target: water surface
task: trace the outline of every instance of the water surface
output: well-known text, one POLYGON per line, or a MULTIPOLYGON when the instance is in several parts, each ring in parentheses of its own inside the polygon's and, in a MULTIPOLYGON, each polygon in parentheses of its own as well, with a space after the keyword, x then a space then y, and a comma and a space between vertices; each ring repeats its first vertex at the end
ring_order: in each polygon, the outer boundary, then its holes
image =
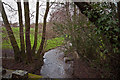
POLYGON ((43 55, 44 59, 44 64, 41 69, 41 75, 45 77, 52 78, 71 78, 72 72, 73 74, 72 66, 72 62, 68 63, 65 63, 64 60, 64 53, 61 49, 60 46, 59 48, 53 49, 45 53, 44 57, 43 55))

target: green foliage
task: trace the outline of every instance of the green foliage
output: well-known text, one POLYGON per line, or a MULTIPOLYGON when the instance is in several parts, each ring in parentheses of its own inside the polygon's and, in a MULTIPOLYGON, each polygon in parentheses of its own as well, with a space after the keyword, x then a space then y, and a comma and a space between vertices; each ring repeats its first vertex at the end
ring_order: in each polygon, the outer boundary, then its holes
POLYGON ((45 49, 46 51, 57 47, 62 45, 64 42, 63 43, 64 39, 63 37, 58 37, 56 38, 52 38, 54 39, 47 40, 47 46, 46 44, 45 49))
POLYGON ((120 42, 118 38, 119 38, 120 32, 118 17, 117 14, 118 16, 117 5, 114 3, 106 3, 108 2, 104 3, 106 2, 99 4, 91 4, 92 6, 96 5, 95 8, 99 8, 97 7, 102 8, 98 11, 100 14, 100 18, 97 20, 96 20, 95 24, 97 24, 97 28, 95 28, 96 34, 104 34, 105 37, 106 35, 107 40, 108 41, 104 40, 104 36, 103 39, 104 45, 107 47, 104 47, 103 52, 105 54, 107 54, 106 59, 106 63, 104 64, 108 64, 107 66, 103 65, 107 68, 105 68, 107 72, 108 70, 110 74, 111 71, 113 73, 109 75, 112 76, 114 78, 120 77, 119 76, 119 68, 120 66, 117 66, 120 64, 119 59, 120 51, 119 47, 120 49, 119 45, 120 47, 120 42), (101 14, 100 12, 101 10, 101 14), (109 46, 108 44, 109 42, 109 46))
MULTIPOLYGON (((111 54, 111 45, 109 40, 106 35, 105 36, 102 32, 101 34, 102 31, 97 28, 90 22, 89 22, 85 16, 82 15, 78 17, 73 16, 72 19, 72 20, 67 19, 67 23, 66 21, 64 24, 58 23, 54 23, 54 29, 59 35, 63 35, 66 42, 67 43, 72 43, 72 46, 68 48, 67 47, 68 51, 66 52, 76 51, 79 55, 79 56, 88 60, 94 64, 94 66, 98 66, 96 67, 106 70, 104 71, 109 70, 109 66, 105 66, 103 65, 106 64, 108 65, 108 63, 105 63, 111 61, 108 58, 107 54, 111 54), (97 31, 94 30, 96 29, 97 31), (99 35, 98 33, 99 31, 99 35)), ((106 30, 110 30, 108 29, 106 28, 106 30)))
POLYGON ((94 19, 95 23, 94 21, 93 24, 90 22, 89 21, 86 17, 81 14, 80 17, 78 14, 77 17, 73 16, 72 17, 68 17, 65 22, 61 23, 54 23, 55 26, 54 29, 59 34, 64 36, 66 43, 72 43, 72 46, 68 48, 68 52, 69 50, 70 52, 74 50, 78 52, 80 56, 84 57, 88 60, 92 62, 92 65, 97 66, 97 68, 100 68, 100 70, 103 70, 104 77, 108 77, 113 76, 111 77, 116 76, 110 73, 113 72, 116 74, 120 74, 119 73, 115 73, 119 70, 119 57, 118 57, 120 52, 119 45, 120 47, 120 42, 118 39, 119 34, 120 36, 120 31, 118 23, 117 8, 115 3, 112 3, 104 2, 102 3, 91 3, 89 4, 93 7, 91 10, 87 10, 84 12, 87 16, 87 17, 91 19, 91 18, 94 19), (95 26, 93 25, 94 23, 95 25, 95 26))
MULTIPOLYGON (((117 10, 117 8, 115 4, 114 3, 110 3, 105 2, 101 3, 92 3, 91 6, 95 8, 93 9, 96 9, 100 16, 101 17, 97 19, 99 20, 96 20, 95 24, 97 24, 96 28, 93 29, 96 31, 96 34, 103 34, 108 38, 111 43, 112 49, 112 53, 119 53, 120 50, 118 48, 119 44, 120 46, 118 38, 120 31, 120 30, 118 26, 117 10)), ((94 16, 93 13, 93 11, 92 11, 88 13, 90 16, 94 16)))
POLYGON ((97 23, 99 27, 99 28, 96 29, 96 34, 101 34, 102 33, 106 34, 106 35, 109 40, 113 39, 111 40, 115 43, 111 45, 114 47, 113 50, 114 53, 118 53, 118 50, 116 49, 118 44, 119 44, 118 39, 118 34, 116 33, 119 33, 119 29, 117 24, 118 22, 118 20, 115 21, 111 18, 113 17, 112 13, 107 14, 109 15, 104 14, 103 16, 102 14, 102 18, 98 19, 97 23), (117 50, 114 50, 115 49, 117 50))
POLYGON ((68 42, 72 43, 72 47, 75 51, 76 49, 80 51, 78 52, 84 56, 86 56, 92 59, 95 59, 92 57, 95 57, 97 53, 98 50, 96 50, 97 46, 99 50, 99 46, 101 43, 99 40, 99 35, 95 34, 94 30, 92 29, 94 28, 92 24, 88 21, 87 22, 87 18, 85 16, 81 16, 76 18, 73 16, 73 21, 67 20, 68 22, 65 23, 67 24, 55 23, 54 22, 55 27, 54 25, 54 30, 58 32, 58 34, 63 35, 64 35, 64 37, 66 41, 67 42, 68 42), (95 54, 92 54, 93 53, 95 54))

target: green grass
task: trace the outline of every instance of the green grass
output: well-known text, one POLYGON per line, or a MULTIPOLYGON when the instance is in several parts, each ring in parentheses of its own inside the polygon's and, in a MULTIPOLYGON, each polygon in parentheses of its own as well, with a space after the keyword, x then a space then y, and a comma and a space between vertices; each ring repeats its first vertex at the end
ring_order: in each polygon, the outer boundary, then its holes
POLYGON ((54 39, 47 40, 47 47, 46 45, 45 50, 48 50, 54 48, 58 46, 61 46, 63 44, 64 38, 62 37, 58 37, 56 38, 52 38, 54 39))
MULTIPOLYGON (((47 46, 46 44, 45 49, 46 51, 50 49, 54 48, 63 44, 64 38, 60 37, 58 37, 51 39, 47 40, 47 46)), ((12 49, 12 47, 10 43, 10 41, 7 34, 6 30, 3 26, 2 31, 3 29, 2 33, 2 37, 3 39, 2 44, 2 48, 5 49, 12 49)), ((19 31, 19 27, 12 27, 13 32, 15 36, 17 42, 20 48, 20 44, 19 31)), ((31 46, 33 46, 34 42, 34 28, 31 28, 30 30, 30 34, 31 46)), ((39 48, 41 41, 41 33, 39 33, 38 36, 37 49, 39 48)), ((25 33, 24 36, 25 38, 25 33)))

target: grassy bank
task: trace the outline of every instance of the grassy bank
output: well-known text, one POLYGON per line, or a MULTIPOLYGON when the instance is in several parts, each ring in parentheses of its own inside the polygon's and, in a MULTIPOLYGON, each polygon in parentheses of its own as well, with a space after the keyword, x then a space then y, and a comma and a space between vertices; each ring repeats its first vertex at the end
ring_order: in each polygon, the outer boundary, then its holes
MULTIPOLYGON (((47 41, 45 48, 45 52, 46 51, 50 49, 54 48, 63 44, 63 42, 64 38, 60 37, 55 37, 57 38, 53 38, 48 40, 47 41)), ((10 41, 7 34, 6 30, 3 26, 2 31, 2 48, 5 49, 12 49, 12 47, 10 43, 10 41)), ((12 27, 13 32, 15 36, 17 42, 20 48, 20 41, 19 34, 20 36, 19 31, 19 27, 12 27)), ((33 46, 34 42, 34 28, 31 28, 30 30, 30 34, 31 46, 33 46)), ((41 41, 41 33, 39 33, 38 35, 38 39, 37 46, 38 44, 37 49, 38 49, 40 45, 41 41)), ((25 38, 25 33, 24 36, 25 38)))

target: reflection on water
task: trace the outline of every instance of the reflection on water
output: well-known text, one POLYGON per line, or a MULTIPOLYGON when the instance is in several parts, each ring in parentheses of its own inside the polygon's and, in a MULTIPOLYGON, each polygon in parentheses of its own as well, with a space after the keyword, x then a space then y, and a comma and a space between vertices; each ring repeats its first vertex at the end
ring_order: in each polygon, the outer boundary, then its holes
POLYGON ((68 64, 69 63, 65 63, 63 59, 64 57, 64 52, 61 51, 60 48, 56 48, 56 49, 51 50, 45 53, 44 58, 44 64, 41 69, 41 75, 45 77, 54 78, 71 78, 72 72, 73 74, 72 66, 72 62, 68 64))

